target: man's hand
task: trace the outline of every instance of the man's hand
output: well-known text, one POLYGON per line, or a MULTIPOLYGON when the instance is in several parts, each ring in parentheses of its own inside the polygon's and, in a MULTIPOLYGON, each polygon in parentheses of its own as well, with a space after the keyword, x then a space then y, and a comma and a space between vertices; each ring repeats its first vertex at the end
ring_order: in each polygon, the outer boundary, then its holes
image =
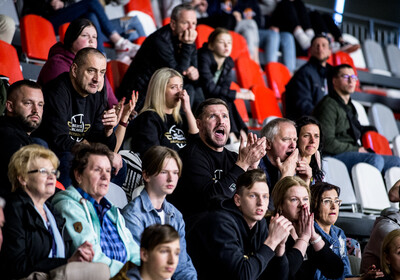
POLYGON ((195 41, 197 37, 197 31, 194 29, 187 29, 181 33, 179 37, 179 41, 180 41, 185 44, 193 44, 195 41))
POLYGON ((199 79, 199 74, 198 69, 193 66, 190 66, 187 70, 183 71, 183 75, 187 77, 189 79, 193 81, 195 81, 199 79))
POLYGON ((50 4, 53 9, 54 10, 58 10, 64 8, 64 2, 60 0, 51 0, 50 4))
POLYGON ((113 152, 112 165, 112 166, 114 169, 114 175, 117 175, 119 171, 123 166, 122 158, 120 154, 113 152))
POLYGON ((278 158, 276 158, 276 165, 280 171, 282 175, 282 178, 288 176, 294 176, 296 172, 297 163, 298 159, 298 154, 299 152, 297 148, 292 152, 293 153, 289 156, 288 156, 284 162, 281 162, 281 160, 278 156, 278 158))
POLYGON ((102 123, 103 123, 106 136, 108 137, 113 133, 113 129, 118 123, 118 117, 115 111, 115 108, 112 108, 112 109, 105 111, 102 118, 102 123))
MULTIPOLYGON (((273 250, 284 241, 287 239, 293 227, 292 223, 286 218, 283 216, 279 216, 279 214, 274 215, 276 216, 271 217, 271 221, 269 225, 269 231, 268 236, 264 243, 264 244, 268 246, 273 250)), ((282 249, 280 246, 279 251, 279 255, 282 256, 284 252, 284 250, 282 253, 282 249)))
POLYGON ((241 135, 240 139, 240 143, 238 159, 236 163, 239 167, 246 171, 249 169, 257 168, 258 164, 261 159, 266 153, 266 138, 264 137, 257 139, 257 135, 249 132, 246 145, 244 139, 241 135))
POLYGON ((358 152, 361 153, 368 153, 368 151, 363 147, 359 147, 358 152))

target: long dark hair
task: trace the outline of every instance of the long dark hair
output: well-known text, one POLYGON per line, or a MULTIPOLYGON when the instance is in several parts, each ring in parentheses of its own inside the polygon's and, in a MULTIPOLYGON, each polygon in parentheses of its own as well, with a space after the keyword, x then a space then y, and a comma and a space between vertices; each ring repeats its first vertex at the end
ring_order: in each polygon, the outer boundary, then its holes
POLYGON ((78 18, 71 22, 66 31, 64 39, 64 46, 67 50, 71 49, 74 42, 79 36, 82 33, 83 29, 89 26, 92 26, 97 30, 93 23, 89 20, 85 18, 78 18))
POLYGON ((296 126, 297 134, 299 137, 301 129, 301 128, 307 125, 312 124, 317 125, 319 129, 320 133, 320 143, 318 149, 319 152, 321 156, 321 158, 320 167, 315 156, 315 153, 311 158, 310 166, 312 169, 312 175, 314 180, 312 181, 317 182, 322 182, 324 178, 324 174, 322 170, 322 155, 323 141, 323 137, 320 123, 313 117, 311 116, 303 116, 296 121, 296 126))

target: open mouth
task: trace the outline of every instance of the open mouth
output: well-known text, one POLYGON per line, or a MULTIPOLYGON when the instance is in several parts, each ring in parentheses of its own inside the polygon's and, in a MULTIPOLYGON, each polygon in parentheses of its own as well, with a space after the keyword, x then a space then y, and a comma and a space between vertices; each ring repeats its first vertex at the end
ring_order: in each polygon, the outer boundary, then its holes
POLYGON ((286 152, 286 155, 289 156, 293 153, 294 150, 290 150, 286 152))
POLYGON ((222 128, 220 128, 215 131, 215 135, 219 138, 220 138, 224 137, 225 133, 225 130, 222 128))

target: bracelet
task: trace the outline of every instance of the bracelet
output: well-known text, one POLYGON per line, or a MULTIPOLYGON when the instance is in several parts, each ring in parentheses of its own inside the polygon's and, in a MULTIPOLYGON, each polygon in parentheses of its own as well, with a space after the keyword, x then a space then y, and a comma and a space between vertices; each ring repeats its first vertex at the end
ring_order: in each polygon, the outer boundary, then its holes
POLYGON ((126 122, 123 122, 121 119, 119 122, 120 125, 126 128, 129 122, 130 121, 126 122))
POLYGON ((307 245, 308 243, 305 239, 301 238, 297 238, 297 240, 301 240, 305 242, 307 245))
POLYGON ((322 240, 322 238, 320 235, 318 238, 313 241, 310 241, 310 244, 313 245, 317 243, 322 240))

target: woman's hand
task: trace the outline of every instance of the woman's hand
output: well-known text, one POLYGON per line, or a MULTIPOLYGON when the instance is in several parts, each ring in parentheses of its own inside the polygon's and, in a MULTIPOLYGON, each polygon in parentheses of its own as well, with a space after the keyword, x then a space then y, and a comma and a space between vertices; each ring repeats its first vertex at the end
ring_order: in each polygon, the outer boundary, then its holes
POLYGON ((181 105, 184 112, 186 113, 187 110, 190 110, 191 112, 190 99, 190 98, 186 90, 184 89, 178 93, 178 96, 181 101, 181 105))
POLYGON ((310 180, 312 176, 312 169, 308 163, 304 160, 299 160, 297 163, 296 169, 296 174, 301 178, 307 183, 309 184, 310 180))
POLYGON ((375 279, 379 278, 384 277, 384 273, 379 269, 377 269, 375 265, 371 265, 366 273, 362 275, 361 279, 364 280, 375 279))
POLYGON ((298 237, 306 242, 310 242, 309 241, 312 236, 312 231, 314 227, 313 224, 313 219, 309 212, 308 205, 304 204, 301 209, 297 223, 296 222, 294 226, 295 226, 298 237))
POLYGON ((68 262, 91 262, 94 256, 94 251, 92 245, 92 244, 87 241, 86 241, 81 245, 80 245, 74 253, 68 260, 68 262))

